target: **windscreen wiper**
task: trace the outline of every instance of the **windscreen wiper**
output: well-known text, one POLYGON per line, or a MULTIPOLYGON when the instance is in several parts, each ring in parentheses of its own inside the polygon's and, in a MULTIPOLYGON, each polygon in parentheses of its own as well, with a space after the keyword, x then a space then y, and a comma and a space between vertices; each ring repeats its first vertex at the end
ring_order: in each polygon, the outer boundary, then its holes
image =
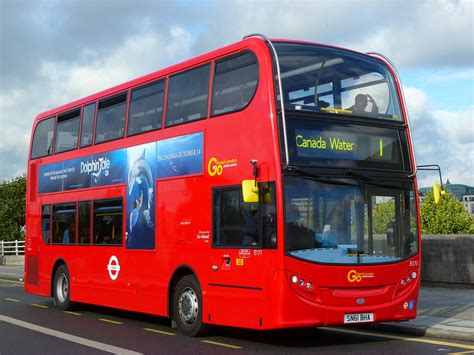
POLYGON ((287 172, 297 174, 306 178, 312 179, 321 182, 329 184, 345 186, 356 186, 356 184, 351 183, 350 180, 345 179, 344 177, 332 175, 320 175, 313 172, 306 168, 301 167, 297 166, 290 166, 285 169, 287 172))
POLYGON ((394 181, 394 185, 389 182, 388 182, 387 178, 382 178, 385 180, 381 180, 381 178, 378 178, 370 177, 366 175, 351 169, 345 169, 344 171, 344 175, 354 178, 358 178, 364 181, 365 183, 381 187, 399 187, 398 185, 398 181, 394 181))
POLYGON ((373 179, 369 177, 368 176, 355 171, 351 169, 345 169, 344 171, 344 175, 352 177, 355 177, 360 178, 366 181, 372 181, 373 179))
POLYGON ((318 179, 322 179, 324 178, 320 175, 301 167, 297 166, 288 166, 285 170, 290 173, 296 173, 300 175, 312 177, 318 179))

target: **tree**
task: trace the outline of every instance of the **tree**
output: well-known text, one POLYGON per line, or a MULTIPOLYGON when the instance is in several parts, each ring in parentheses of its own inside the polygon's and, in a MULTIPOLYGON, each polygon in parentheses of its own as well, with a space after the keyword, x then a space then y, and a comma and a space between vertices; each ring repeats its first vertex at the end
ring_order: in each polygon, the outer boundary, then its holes
POLYGON ((446 234, 456 234, 469 233, 471 225, 471 219, 469 215, 465 210, 461 202, 456 199, 450 192, 446 192, 439 205, 435 205, 433 193, 432 191, 427 194, 421 207, 421 225, 423 233, 446 234))
POLYGON ((376 205, 373 210, 373 233, 380 234, 387 233, 387 229, 389 224, 395 216, 395 204, 392 202, 383 202, 376 205))
POLYGON ((21 229, 25 224, 26 181, 26 176, 23 175, 8 181, 0 181, 0 240, 8 241, 13 240, 19 240, 25 238, 21 229))

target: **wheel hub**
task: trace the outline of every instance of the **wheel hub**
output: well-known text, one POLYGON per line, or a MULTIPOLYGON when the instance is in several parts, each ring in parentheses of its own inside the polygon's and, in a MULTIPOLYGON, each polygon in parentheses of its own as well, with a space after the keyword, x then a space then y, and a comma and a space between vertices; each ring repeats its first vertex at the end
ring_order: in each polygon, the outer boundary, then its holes
POLYGON ((198 314, 199 307, 198 300, 197 296, 193 289, 187 287, 182 293, 179 299, 178 305, 178 309, 180 318, 184 323, 189 325, 193 323, 196 319, 198 314))
POLYGON ((58 280, 56 287, 57 294, 58 300, 62 303, 66 302, 68 295, 69 288, 68 286, 68 282, 67 278, 65 274, 61 274, 58 280))

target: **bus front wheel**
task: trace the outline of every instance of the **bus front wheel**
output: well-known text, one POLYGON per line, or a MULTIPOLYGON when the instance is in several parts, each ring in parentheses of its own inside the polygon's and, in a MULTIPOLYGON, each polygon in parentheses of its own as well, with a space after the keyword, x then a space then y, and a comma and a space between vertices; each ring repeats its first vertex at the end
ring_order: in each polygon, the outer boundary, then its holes
POLYGON ((191 336, 203 336, 209 329, 209 325, 202 323, 202 298, 201 289, 197 278, 193 275, 187 275, 180 279, 175 290, 173 300, 173 317, 178 327, 184 335, 191 336))
POLYGON ((71 307, 70 296, 70 279, 68 270, 65 265, 60 265, 56 271, 54 277, 53 291, 54 303, 56 307, 62 311, 69 309, 71 307))

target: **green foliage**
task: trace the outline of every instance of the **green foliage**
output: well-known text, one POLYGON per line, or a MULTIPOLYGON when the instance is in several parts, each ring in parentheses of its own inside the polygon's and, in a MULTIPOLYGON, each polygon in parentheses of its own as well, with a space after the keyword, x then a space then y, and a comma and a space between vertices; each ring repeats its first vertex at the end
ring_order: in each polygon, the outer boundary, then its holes
POLYGON ((464 208, 461 202, 456 199, 452 194, 448 192, 443 196, 440 205, 435 205, 432 191, 427 194, 421 207, 421 225, 423 233, 446 234, 456 234, 469 233, 471 228, 471 218, 464 208))
POLYGON ((376 205, 373 210, 373 232, 377 234, 387 233, 387 228, 389 224, 395 216, 395 206, 393 202, 383 202, 376 205))
POLYGON ((20 240, 25 238, 21 231, 21 227, 25 225, 26 180, 24 175, 15 178, 9 181, 0 181, 0 240, 8 241, 13 240, 20 240))

